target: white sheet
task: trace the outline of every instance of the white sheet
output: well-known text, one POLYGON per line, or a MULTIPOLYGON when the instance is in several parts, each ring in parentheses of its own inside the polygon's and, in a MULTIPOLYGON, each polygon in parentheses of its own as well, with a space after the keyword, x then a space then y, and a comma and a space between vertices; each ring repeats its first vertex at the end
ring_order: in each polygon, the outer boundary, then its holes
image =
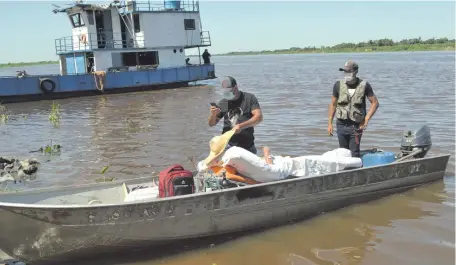
MULTIPOLYGON (((281 180, 291 175, 298 177, 308 177, 336 172, 340 171, 348 167, 353 168, 362 167, 362 162, 360 158, 351 157, 351 152, 347 149, 339 148, 325 153, 321 155, 313 155, 296 157, 292 158, 288 156, 284 157, 280 156, 271 156, 273 163, 272 165, 267 164, 265 160, 250 152, 242 148, 236 147, 230 147, 223 155, 221 159, 224 167, 228 165, 234 167, 241 174, 260 182, 267 182, 281 180)), ((204 163, 200 162, 198 165, 198 170, 205 170, 204 163)))

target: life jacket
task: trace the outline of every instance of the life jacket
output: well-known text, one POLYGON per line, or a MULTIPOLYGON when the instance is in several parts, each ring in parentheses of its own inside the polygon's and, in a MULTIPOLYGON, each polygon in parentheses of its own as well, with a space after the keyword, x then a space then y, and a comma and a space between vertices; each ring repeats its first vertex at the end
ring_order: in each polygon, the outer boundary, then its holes
POLYGON ((365 96, 366 81, 362 80, 357 86, 353 95, 350 96, 347 85, 344 80, 340 80, 340 87, 336 110, 336 118, 343 120, 351 120, 357 123, 363 122, 366 114, 363 100, 365 96))
POLYGON ((249 184, 257 184, 262 183, 247 177, 242 176, 238 173, 234 167, 228 166, 223 167, 219 166, 213 166, 209 168, 217 175, 221 174, 224 169, 225 171, 225 176, 227 180, 228 180, 249 184))

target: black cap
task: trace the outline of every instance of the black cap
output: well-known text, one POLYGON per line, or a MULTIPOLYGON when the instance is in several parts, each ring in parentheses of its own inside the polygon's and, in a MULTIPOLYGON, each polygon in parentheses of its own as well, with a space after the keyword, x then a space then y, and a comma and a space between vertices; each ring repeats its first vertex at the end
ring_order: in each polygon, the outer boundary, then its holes
POLYGON ((353 61, 350 60, 346 62, 343 68, 339 68, 339 71, 350 72, 354 72, 358 71, 358 67, 359 68, 357 63, 353 61))
POLYGON ((222 81, 222 85, 221 83, 222 88, 232 88, 236 86, 237 84, 236 80, 234 78, 230 76, 226 76, 222 81))

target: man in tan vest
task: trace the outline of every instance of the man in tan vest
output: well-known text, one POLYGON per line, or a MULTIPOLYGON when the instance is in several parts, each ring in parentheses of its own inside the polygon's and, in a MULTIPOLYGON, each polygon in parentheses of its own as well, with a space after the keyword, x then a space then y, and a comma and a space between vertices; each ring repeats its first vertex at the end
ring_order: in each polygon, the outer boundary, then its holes
POLYGON ((337 119, 336 124, 339 143, 339 147, 349 149, 352 153, 353 157, 360 157, 360 144, 362 133, 367 127, 370 120, 375 113, 379 105, 377 98, 371 86, 368 82, 357 77, 358 69, 358 64, 352 61, 347 61, 343 68, 339 68, 339 71, 342 71, 346 74, 344 80, 337 81, 334 85, 333 90, 331 103, 329 104, 328 117, 328 132, 331 137, 333 134, 333 118, 335 114, 337 119), (368 112, 366 112, 366 97, 370 101, 371 105, 368 112))

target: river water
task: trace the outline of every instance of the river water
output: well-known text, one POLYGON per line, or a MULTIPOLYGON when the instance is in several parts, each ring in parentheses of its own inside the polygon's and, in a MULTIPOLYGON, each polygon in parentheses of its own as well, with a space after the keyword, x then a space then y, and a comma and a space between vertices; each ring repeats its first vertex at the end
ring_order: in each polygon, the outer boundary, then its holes
MULTIPOLYGON (((362 148, 376 147, 392 151, 399 151, 402 130, 412 125, 427 124, 431 127, 433 146, 429 154, 452 153, 445 180, 407 192, 362 205, 357 205, 322 215, 307 221, 234 240, 207 248, 153 260, 134 262, 113 261, 109 264, 186 264, 230 265, 253 264, 269 265, 282 264, 322 265, 353 264, 399 264, 403 265, 454 264, 455 244, 455 177, 455 57, 454 52, 284 55, 213 57, 217 76, 231 75, 236 78, 241 89, 255 94, 264 112, 264 122, 255 128, 257 148, 268 145, 273 153, 292 155, 319 154, 338 147, 337 138, 326 134, 327 110, 334 82, 342 76, 338 69, 349 59, 356 60, 360 66, 359 76, 370 82, 380 102, 380 107, 363 136, 362 148)), ((191 158, 204 159, 208 154, 208 141, 221 131, 221 122, 216 128, 208 128, 206 121, 210 102, 218 100, 219 96, 213 86, 59 100, 61 114, 60 127, 55 129, 48 120, 52 101, 46 101, 6 105, 12 114, 8 123, 0 126, 0 134, 2 138, 1 155, 25 158, 35 157, 42 162, 37 179, 25 184, 15 184, 14 188, 27 189, 37 187, 67 185, 91 182, 102 176, 99 171, 106 165, 110 166, 105 176, 124 179, 150 175, 174 163, 179 163, 192 170, 191 158), (30 152, 51 142, 63 146, 60 156, 45 156, 30 152)), ((58 65, 24 67, 31 74, 58 72, 58 65)), ((0 75, 14 75, 17 69, 0 69, 0 75)), ((217 87, 218 79, 206 82, 217 87)))

